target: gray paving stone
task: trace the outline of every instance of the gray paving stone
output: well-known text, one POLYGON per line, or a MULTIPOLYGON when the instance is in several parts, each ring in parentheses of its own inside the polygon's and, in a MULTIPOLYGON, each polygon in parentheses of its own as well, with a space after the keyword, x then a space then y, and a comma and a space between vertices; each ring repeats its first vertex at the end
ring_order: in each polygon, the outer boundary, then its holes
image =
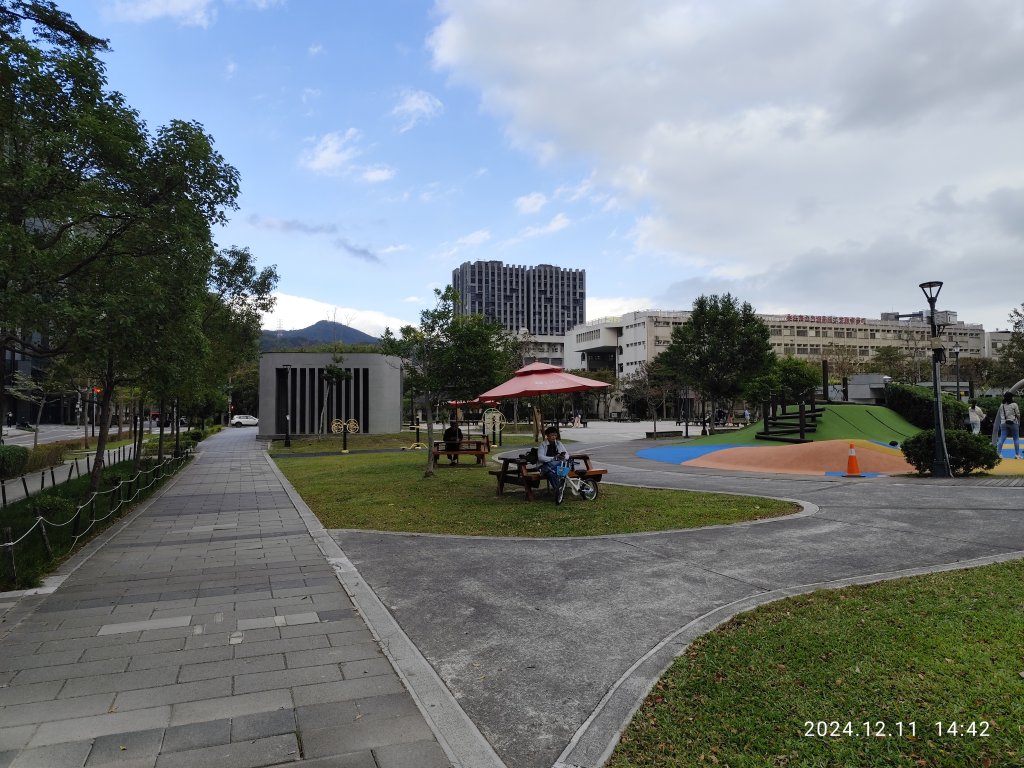
POLYGON ((54 666, 45 668, 31 669, 18 672, 14 679, 16 684, 23 684, 91 676, 105 674, 112 674, 126 671, 128 660, 123 658, 54 666))
POLYGON ((165 731, 162 752, 166 753, 190 750, 226 744, 231 741, 231 719, 219 719, 210 721, 193 723, 170 727, 165 731))
POLYGON ((48 745, 24 750, 11 762, 11 768, 79 768, 84 765, 92 746, 91 741, 79 741, 77 742, 48 745))
POLYGON ((325 703, 302 706, 296 708, 294 715, 297 725, 302 733, 333 727, 342 727, 346 724, 356 721, 361 714, 356 700, 325 703))
POLYGON ((0 751, 19 750, 25 747, 29 742, 37 727, 35 724, 22 726, 12 727, 0 727, 0 751))
POLYGON ((284 654, 274 654, 240 659, 234 659, 183 666, 180 671, 179 682, 188 682, 216 677, 240 675, 262 672, 277 671, 285 668, 284 654))
MULTIPOLYGON (((156 654, 163 654, 184 649, 186 638, 172 638, 167 640, 153 641, 144 643, 132 642, 126 643, 120 642, 97 646, 86 649, 82 657, 83 661, 101 660, 111 658, 131 657, 133 661, 140 657, 156 654)), ((104 637, 105 641, 112 638, 104 637)))
POLYGON ((303 686, 295 688, 292 692, 296 706, 320 703, 338 702, 396 693, 404 693, 405 689, 398 677, 392 674, 352 680, 303 686))
POLYGON ((338 664, 307 667, 235 676, 234 681, 234 693, 245 693, 275 689, 290 688, 298 686, 341 681, 344 677, 338 664))
POLYGON ((251 714, 293 708, 293 699, 289 690, 273 690, 186 703, 174 704, 170 724, 175 725, 212 720, 226 717, 233 718, 251 714))
POLYGON ((328 647, 330 643, 326 636, 318 635, 286 639, 278 639, 270 641, 250 641, 250 632, 245 632, 241 643, 232 646, 235 658, 244 658, 275 653, 309 650, 328 647))
POLYGON ((0 714, 0 719, 6 727, 21 725, 38 724, 58 720, 66 720, 106 713, 115 699, 112 693, 97 694, 72 700, 44 701, 4 707, 0 714))
POLYGON ((312 665, 321 665, 329 663, 340 663, 381 657, 381 652, 376 643, 362 643, 304 651, 287 652, 285 656, 289 669, 312 665))
POLYGON ((17 656, 9 656, 5 654, 4 658, 0 659, 0 671, 24 670, 59 665, 72 664, 78 661, 82 655, 82 650, 70 650, 61 652, 39 653, 17 656))
POLYGON ((89 768, 104 765, 122 765, 128 762, 148 763, 154 765, 164 737, 164 729, 149 730, 103 736, 96 739, 85 765, 89 768))
MULTIPOLYGON (((357 753, 352 753, 345 755, 338 755, 322 758, 303 760, 301 764, 302 768, 379 768, 371 750, 357 753)), ((407 768, 419 768, 414 766, 407 766, 407 768)))
POLYGON ((32 747, 93 738, 105 735, 167 727, 170 716, 170 707, 164 706, 121 713, 114 713, 59 721, 41 724, 29 743, 32 747))
POLYGON ((379 768, 409 768, 414 765, 418 768, 451 768, 452 764, 438 743, 434 739, 407 743, 384 746, 373 749, 373 754, 376 758, 379 768))
POLYGON ((420 715, 381 720, 360 720, 344 728, 335 727, 302 732, 304 754, 308 757, 317 757, 354 752, 402 743, 433 739, 433 734, 420 715))
POLYGON ((231 741, 234 742, 259 739, 289 733, 294 733, 296 729, 295 714, 293 710, 286 709, 240 716, 231 721, 231 741))
POLYGON ((118 693, 115 699, 114 705, 120 712, 168 704, 174 704, 218 698, 231 695, 232 689, 232 679, 227 677, 182 684, 177 684, 142 690, 118 693))
MULTIPOLYGON (((209 647, 230 645, 230 640, 234 632, 213 632, 193 635, 186 640, 186 650, 209 647)), ((252 642, 275 641, 280 639, 280 633, 277 627, 264 629, 246 630, 243 634, 243 642, 252 642)))
POLYGON ((18 754, 17 751, 12 750, 10 751, 6 751, 0 752, 0 768, 9 768, 10 764, 18 754))
POLYGON ((286 626, 280 628, 281 637, 287 638, 319 634, 328 634, 358 630, 366 630, 366 625, 360 617, 332 622, 324 622, 294 626, 286 626))
POLYGON ((231 647, 226 645, 201 649, 187 650, 146 655, 137 657, 133 654, 129 667, 129 671, 145 670, 159 667, 172 666, 176 667, 188 665, 227 660, 233 658, 233 651, 231 647))
POLYGON ((389 660, 383 657, 378 658, 362 660, 344 663, 340 665, 343 676, 346 680, 390 674, 395 671, 389 660))
POLYGON ((0 687, 0 707, 49 700, 55 698, 64 684, 64 680, 57 680, 31 684, 0 687))
POLYGON ((411 697, 403 693, 378 696, 355 700, 354 704, 358 707, 360 716, 366 718, 385 719, 403 716, 412 716, 420 713, 411 697))
POLYGON ((60 694, 60 699, 67 699, 99 693, 126 691, 170 685, 176 681, 178 671, 177 667, 163 667, 158 669, 127 672, 68 680, 60 694))
POLYGON ((295 734, 286 734, 250 742, 242 742, 193 750, 159 755, 156 768, 257 768, 300 760, 298 743, 295 734))

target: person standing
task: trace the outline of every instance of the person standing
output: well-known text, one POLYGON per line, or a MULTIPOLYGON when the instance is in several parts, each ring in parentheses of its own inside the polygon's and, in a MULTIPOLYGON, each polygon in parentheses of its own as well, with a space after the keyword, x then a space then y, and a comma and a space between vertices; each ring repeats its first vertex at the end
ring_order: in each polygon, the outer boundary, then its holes
POLYGON ((555 492, 556 504, 561 504, 563 499, 565 483, 565 478, 558 475, 557 471, 560 461, 568 458, 568 451, 559 439, 559 432, 556 427, 552 426, 546 429, 544 433, 547 442, 538 447, 537 453, 538 467, 541 474, 549 483, 555 492))
MULTIPOLYGON (((463 439, 463 434, 456 419, 452 419, 449 426, 443 433, 442 438, 445 443, 445 449, 448 451, 455 451, 459 450, 461 442, 463 439)), ((448 458, 451 466, 458 463, 458 454, 448 453, 448 458)))
POLYGON ((968 414, 970 426, 973 434, 980 434, 981 426, 986 414, 984 410, 977 403, 975 399, 969 400, 969 409, 968 414))
POLYGON ((1016 460, 1021 458, 1019 439, 1020 407, 1014 401, 1012 392, 1005 392, 1003 398, 1003 402, 1000 407, 997 417, 1001 425, 999 442, 996 451, 1001 455, 1004 442, 1012 435, 1016 460))

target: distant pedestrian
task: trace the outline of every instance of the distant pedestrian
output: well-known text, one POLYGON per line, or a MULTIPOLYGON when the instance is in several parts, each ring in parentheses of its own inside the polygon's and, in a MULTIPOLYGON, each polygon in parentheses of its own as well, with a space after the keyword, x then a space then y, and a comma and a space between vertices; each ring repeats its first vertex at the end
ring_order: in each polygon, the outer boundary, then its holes
POLYGON ((748 408, 744 408, 743 413, 743 417, 745 425, 749 425, 751 422, 751 414, 748 408))
POLYGON ((6 416, 6 424, 9 428, 14 426, 14 414, 9 411, 6 416))
POLYGON ((969 402, 970 407, 968 413, 969 423, 973 434, 980 434, 981 426, 986 414, 984 410, 977 403, 976 399, 971 399, 969 402))
POLYGON ((1012 435, 1016 460, 1021 458, 1019 436, 1020 408, 1014 401, 1012 392, 1006 392, 1003 397, 1003 401, 997 414, 997 419, 1001 425, 999 441, 997 447, 997 452, 1001 455, 1004 442, 1012 435))

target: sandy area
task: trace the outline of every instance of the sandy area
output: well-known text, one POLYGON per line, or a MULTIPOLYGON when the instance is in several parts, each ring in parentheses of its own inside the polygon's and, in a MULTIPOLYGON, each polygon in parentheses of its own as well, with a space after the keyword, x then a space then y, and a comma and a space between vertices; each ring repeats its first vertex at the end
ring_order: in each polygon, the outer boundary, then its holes
POLYGON ((740 447, 720 450, 683 463, 689 466, 728 470, 818 475, 827 472, 847 472, 850 444, 854 445, 859 468, 862 473, 903 474, 915 472, 914 468, 906 462, 899 450, 862 440, 833 440, 781 446, 751 447, 740 447))

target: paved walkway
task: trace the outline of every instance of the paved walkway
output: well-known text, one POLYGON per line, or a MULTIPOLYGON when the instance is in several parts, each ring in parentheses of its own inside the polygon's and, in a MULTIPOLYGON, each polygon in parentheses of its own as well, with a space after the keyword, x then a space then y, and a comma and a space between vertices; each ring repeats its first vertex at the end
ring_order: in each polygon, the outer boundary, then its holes
POLYGON ((251 430, 228 430, 203 443, 200 458, 137 515, 71 562, 53 594, 24 597, 5 613, 0 634, 0 766, 7 768, 100 766, 221 768, 275 765, 301 760, 310 765, 385 768, 448 766, 450 762, 408 691, 344 589, 251 430))
POLYGON ((748 475, 691 469, 639 459, 634 453, 652 442, 615 442, 574 445, 611 470, 609 478, 656 487, 724 491, 804 500, 804 513, 778 520, 672 532, 579 539, 508 539, 389 534, 345 530, 332 532, 349 558, 443 680, 508 768, 595 768, 603 763, 633 711, 669 663, 691 640, 737 613, 763 603, 807 591, 1024 557, 1024 516, 1019 488, 959 480, 805 478, 748 475))
POLYGON ((778 477, 689 469, 636 458, 649 441, 627 442, 639 425, 610 426, 572 436, 615 478, 655 487, 726 491, 804 500, 804 512, 784 519, 676 532, 555 540, 473 538, 323 530, 263 453, 251 430, 229 430, 203 443, 199 459, 133 519, 71 563, 55 593, 18 599, 0 626, 0 766, 265 766, 295 762, 356 768, 459 766, 463 768, 597 768, 651 685, 688 642, 736 613, 771 600, 816 589, 1024 557, 1024 518, 1018 489, 980 481, 778 477))

